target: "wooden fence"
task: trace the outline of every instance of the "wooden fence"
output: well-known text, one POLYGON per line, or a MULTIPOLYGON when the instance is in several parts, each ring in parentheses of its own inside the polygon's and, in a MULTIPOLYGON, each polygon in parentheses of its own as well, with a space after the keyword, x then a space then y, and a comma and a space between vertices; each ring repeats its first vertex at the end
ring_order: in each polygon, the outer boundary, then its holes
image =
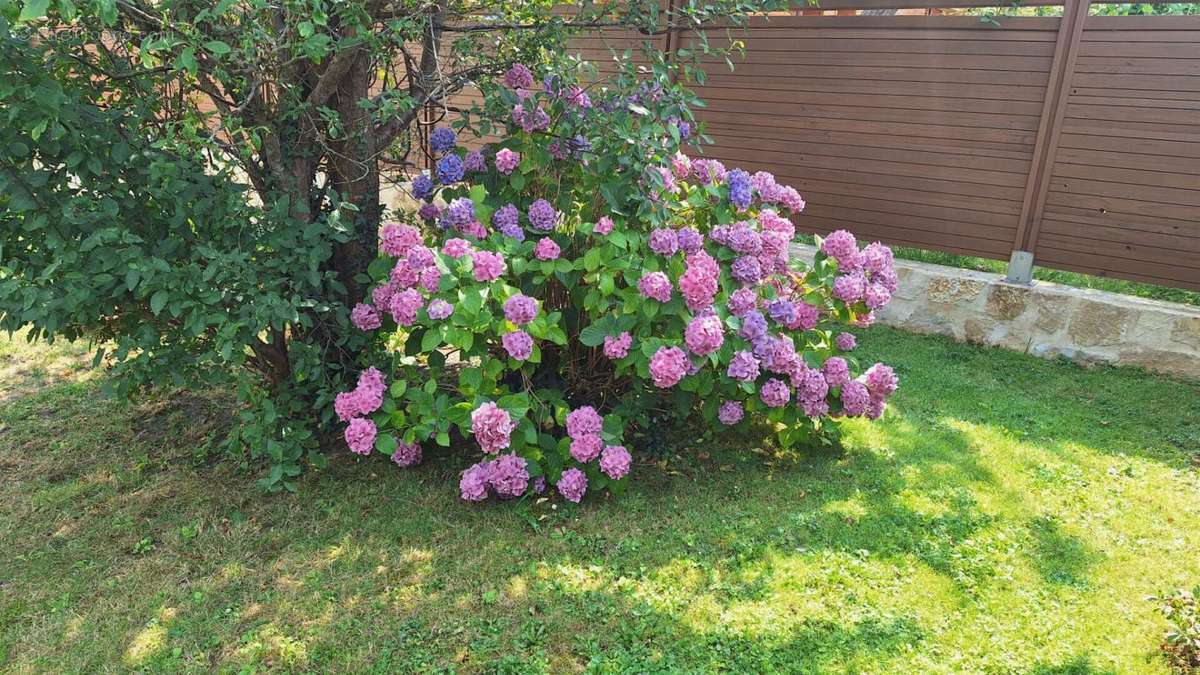
MULTIPOLYGON (((797 226, 819 234, 845 227, 865 239, 1010 261, 1010 278, 1025 281, 1031 264, 1200 290, 1200 16, 1088 16, 1088 0, 1066 0, 1062 17, 999 17, 985 22, 976 16, 775 16, 756 18, 732 36, 745 42, 746 52, 732 73, 720 61, 709 64, 710 79, 696 91, 709 105, 697 113, 715 142, 703 152, 728 164, 769 171, 801 191, 809 205, 797 226)), ((989 0, 822 0, 825 10, 991 6, 989 0)), ((619 40, 581 39, 577 47, 590 58, 605 57, 604 44, 623 49, 619 40)), ((686 48, 694 37, 685 33, 661 38, 663 49, 686 48)), ((1035 0, 1024 5, 1062 5, 1061 0, 1035 0)))

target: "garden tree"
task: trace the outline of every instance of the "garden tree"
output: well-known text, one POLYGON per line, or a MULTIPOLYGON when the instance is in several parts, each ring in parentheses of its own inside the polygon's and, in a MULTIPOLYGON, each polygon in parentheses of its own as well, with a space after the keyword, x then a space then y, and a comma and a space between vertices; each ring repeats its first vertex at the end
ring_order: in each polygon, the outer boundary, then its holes
MULTIPOLYGON (((711 22, 769 8, 767 0, 680 0, 664 10, 657 0, 630 0, 608 5, 474 0, 220 0, 0 0, 0 325, 9 331, 31 325, 30 339, 83 338, 114 346, 107 354, 119 393, 132 393, 147 385, 207 383, 236 384, 243 410, 229 441, 272 459, 269 486, 285 485, 306 461, 320 462, 321 431, 331 420, 332 395, 358 370, 364 339, 350 328, 349 308, 362 297, 384 212, 379 193, 385 178, 420 162, 417 139, 423 111, 444 109, 453 95, 501 73, 516 60, 535 63, 561 57, 567 39, 576 31, 615 26, 651 35, 675 28, 699 29, 711 22)), ((650 52, 647 78, 687 78, 697 72, 692 65, 650 52)), ((712 51, 702 37, 699 51, 712 51)))

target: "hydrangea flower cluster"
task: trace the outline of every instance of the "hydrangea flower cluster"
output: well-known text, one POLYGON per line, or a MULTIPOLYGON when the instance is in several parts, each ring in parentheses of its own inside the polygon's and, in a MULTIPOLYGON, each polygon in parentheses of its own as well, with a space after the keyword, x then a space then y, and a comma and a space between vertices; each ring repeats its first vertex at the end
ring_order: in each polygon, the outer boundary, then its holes
POLYGON ((482 149, 467 150, 450 128, 435 128, 428 139, 436 160, 431 174, 413 177, 412 192, 423 202, 416 216, 380 228, 380 259, 371 265, 369 296, 351 310, 349 318, 395 371, 364 370, 355 389, 339 394, 334 404, 350 449, 365 456, 377 448, 402 468, 420 463, 423 441, 449 445, 454 432, 474 441, 481 456, 460 474, 459 491, 465 501, 523 498, 551 488, 563 499, 577 503, 590 493, 620 493, 629 476, 637 443, 626 429, 644 430, 646 409, 662 410, 663 396, 717 425, 733 426, 754 418, 769 421, 784 446, 836 431, 835 419, 851 416, 878 418, 899 386, 895 371, 881 363, 863 370, 856 357, 860 334, 844 327, 867 327, 897 288, 891 250, 876 242, 862 247, 850 232, 836 231, 821 239, 815 261, 807 266, 789 256, 805 203, 800 194, 765 171, 752 172, 683 153, 679 141, 694 132, 677 90, 652 81, 627 91, 587 90, 574 78, 514 64, 497 82, 481 84, 489 119, 508 120, 507 136, 482 149), (625 135, 648 129, 643 152, 623 157, 622 170, 602 175, 604 153, 626 153, 628 138, 607 132, 619 123, 625 135))

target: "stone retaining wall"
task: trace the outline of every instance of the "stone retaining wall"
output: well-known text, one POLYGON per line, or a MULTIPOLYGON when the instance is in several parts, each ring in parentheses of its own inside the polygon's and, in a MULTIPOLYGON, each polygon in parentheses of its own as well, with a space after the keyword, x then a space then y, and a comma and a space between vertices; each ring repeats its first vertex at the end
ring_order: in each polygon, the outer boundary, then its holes
MULTIPOLYGON (((1137 366, 1173 375, 1200 379, 1200 307, 1159 301, 1038 281, 1029 286, 1009 284, 994 274, 899 259, 895 262, 900 285, 890 304, 879 313, 879 322, 911 331, 947 335, 961 341, 997 346, 1045 357, 1063 356, 1084 363, 1105 363, 1137 366)), ((811 261, 814 247, 797 245, 794 254, 811 261)))

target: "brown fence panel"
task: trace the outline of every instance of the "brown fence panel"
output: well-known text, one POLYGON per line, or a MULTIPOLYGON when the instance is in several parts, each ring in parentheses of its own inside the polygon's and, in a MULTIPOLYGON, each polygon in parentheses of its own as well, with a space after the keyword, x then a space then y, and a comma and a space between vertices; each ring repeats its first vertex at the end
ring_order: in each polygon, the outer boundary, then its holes
POLYGON ((810 205, 799 226, 821 233, 845 227, 865 238, 1007 260, 1016 234, 1058 30, 1059 18, 1024 19, 997 27, 967 16, 775 17, 757 19, 731 36, 745 43, 746 52, 732 73, 713 63, 711 79, 698 92, 709 105, 699 113, 716 145, 704 152, 729 164, 769 171, 801 190, 810 205))
POLYGON ((1170 285, 1200 288, 1200 90, 1200 17, 1091 17, 1085 22, 1074 75, 1071 81, 1044 209, 1032 248, 1042 265, 1170 285))

